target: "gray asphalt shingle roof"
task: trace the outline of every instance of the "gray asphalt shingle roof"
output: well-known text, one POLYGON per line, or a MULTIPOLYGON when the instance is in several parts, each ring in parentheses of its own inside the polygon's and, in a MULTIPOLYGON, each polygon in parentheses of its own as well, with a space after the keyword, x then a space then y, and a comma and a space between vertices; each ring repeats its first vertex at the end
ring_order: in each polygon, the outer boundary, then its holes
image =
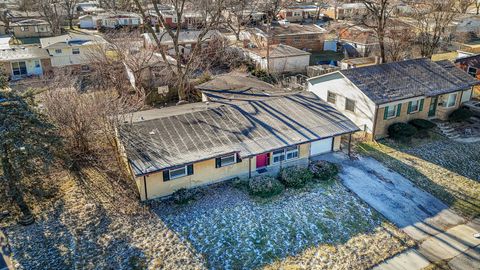
POLYGON ((171 115, 160 118, 126 124, 119 129, 119 135, 136 175, 140 175, 172 167, 236 152, 242 157, 246 157, 289 146, 356 131, 358 127, 341 113, 311 93, 298 93, 293 95, 278 97, 270 97, 263 100, 223 102, 215 102, 205 106, 203 110, 194 109, 189 112, 188 104, 183 114, 171 115))
POLYGON ((472 86, 480 83, 479 81, 460 69, 456 67, 450 61, 444 61, 434 62, 428 59, 422 58, 372 66, 343 70, 339 71, 375 103, 380 104, 420 96, 434 96, 466 89, 472 86))

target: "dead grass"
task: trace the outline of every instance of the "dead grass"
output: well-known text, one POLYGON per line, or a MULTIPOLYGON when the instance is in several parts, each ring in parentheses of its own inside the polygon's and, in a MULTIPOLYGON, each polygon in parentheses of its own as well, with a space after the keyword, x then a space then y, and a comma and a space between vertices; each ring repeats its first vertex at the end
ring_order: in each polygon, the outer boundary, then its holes
POLYGON ((286 269, 368 269, 388 259, 394 254, 398 254, 415 245, 413 240, 389 223, 384 222, 383 224, 375 229, 373 233, 356 235, 344 244, 334 246, 326 244, 310 248, 296 256, 288 257, 265 267, 264 270, 286 269), (329 264, 324 263, 329 261, 329 264))
POLYGON ((480 215, 480 167, 478 163, 480 159, 480 143, 463 144, 439 137, 431 139, 416 140, 410 144, 400 144, 387 139, 376 142, 368 142, 360 143, 357 147, 357 151, 370 156, 378 160, 383 163, 388 167, 398 172, 410 180, 419 187, 432 194, 451 207, 467 219, 472 219, 480 215))

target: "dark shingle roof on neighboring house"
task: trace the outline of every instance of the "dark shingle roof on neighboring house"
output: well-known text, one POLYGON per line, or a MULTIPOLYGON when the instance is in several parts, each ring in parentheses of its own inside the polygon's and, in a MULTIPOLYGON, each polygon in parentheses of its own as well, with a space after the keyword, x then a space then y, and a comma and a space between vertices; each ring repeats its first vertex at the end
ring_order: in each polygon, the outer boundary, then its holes
POLYGON ((473 55, 471 56, 465 57, 457 59, 454 62, 459 64, 468 66, 476 68, 480 68, 480 55, 473 55))
POLYGON ((218 76, 209 81, 195 87, 208 97, 211 100, 227 99, 232 100, 244 100, 261 99, 267 97, 282 95, 287 94, 292 94, 292 91, 289 91, 282 88, 276 87, 268 83, 248 75, 239 73, 231 73, 218 76))
POLYGON ((480 83, 479 81, 460 69, 455 67, 452 62, 446 61, 433 62, 428 59, 423 58, 370 66, 338 71, 340 72, 375 103, 380 104, 420 96, 434 96, 466 89, 472 86, 480 83))
POLYGON ((226 102, 215 102, 207 104, 193 104, 194 109, 190 110, 190 104, 184 105, 184 109, 180 110, 180 106, 174 107, 182 113, 164 115, 161 108, 157 111, 158 118, 135 122, 121 126, 119 130, 119 135, 127 153, 130 162, 137 176, 177 166, 212 158, 231 153, 238 153, 242 158, 289 146, 356 131, 358 127, 341 113, 311 93, 298 93, 292 95, 276 97, 267 97, 262 100, 226 102), (200 105, 205 107, 200 110, 200 105))

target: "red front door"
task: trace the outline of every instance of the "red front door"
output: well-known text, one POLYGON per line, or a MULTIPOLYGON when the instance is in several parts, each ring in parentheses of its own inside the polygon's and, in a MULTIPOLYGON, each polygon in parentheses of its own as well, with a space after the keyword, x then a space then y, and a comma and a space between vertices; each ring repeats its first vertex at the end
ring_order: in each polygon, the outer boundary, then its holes
POLYGON ((268 165, 268 161, 269 153, 265 153, 267 154, 261 154, 256 156, 256 166, 257 170, 259 168, 266 167, 268 165))

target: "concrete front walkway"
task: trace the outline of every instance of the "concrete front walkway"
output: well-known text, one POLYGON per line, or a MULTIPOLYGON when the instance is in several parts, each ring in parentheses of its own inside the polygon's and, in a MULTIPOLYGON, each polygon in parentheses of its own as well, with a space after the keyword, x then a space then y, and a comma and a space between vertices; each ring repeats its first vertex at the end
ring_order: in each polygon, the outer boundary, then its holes
POLYGON ((465 220, 450 210, 446 205, 430 194, 414 186, 408 179, 384 166, 379 162, 371 158, 361 157, 357 160, 351 160, 342 154, 336 153, 318 157, 343 165, 339 176, 345 185, 371 206, 381 213, 419 243, 418 249, 413 249, 394 257, 374 269, 421 269, 427 266, 430 262, 449 261, 449 266, 453 269, 475 269, 480 269, 479 252, 480 240, 472 236, 480 230, 480 219, 466 224, 465 220), (475 265, 472 268, 468 265, 475 265))

